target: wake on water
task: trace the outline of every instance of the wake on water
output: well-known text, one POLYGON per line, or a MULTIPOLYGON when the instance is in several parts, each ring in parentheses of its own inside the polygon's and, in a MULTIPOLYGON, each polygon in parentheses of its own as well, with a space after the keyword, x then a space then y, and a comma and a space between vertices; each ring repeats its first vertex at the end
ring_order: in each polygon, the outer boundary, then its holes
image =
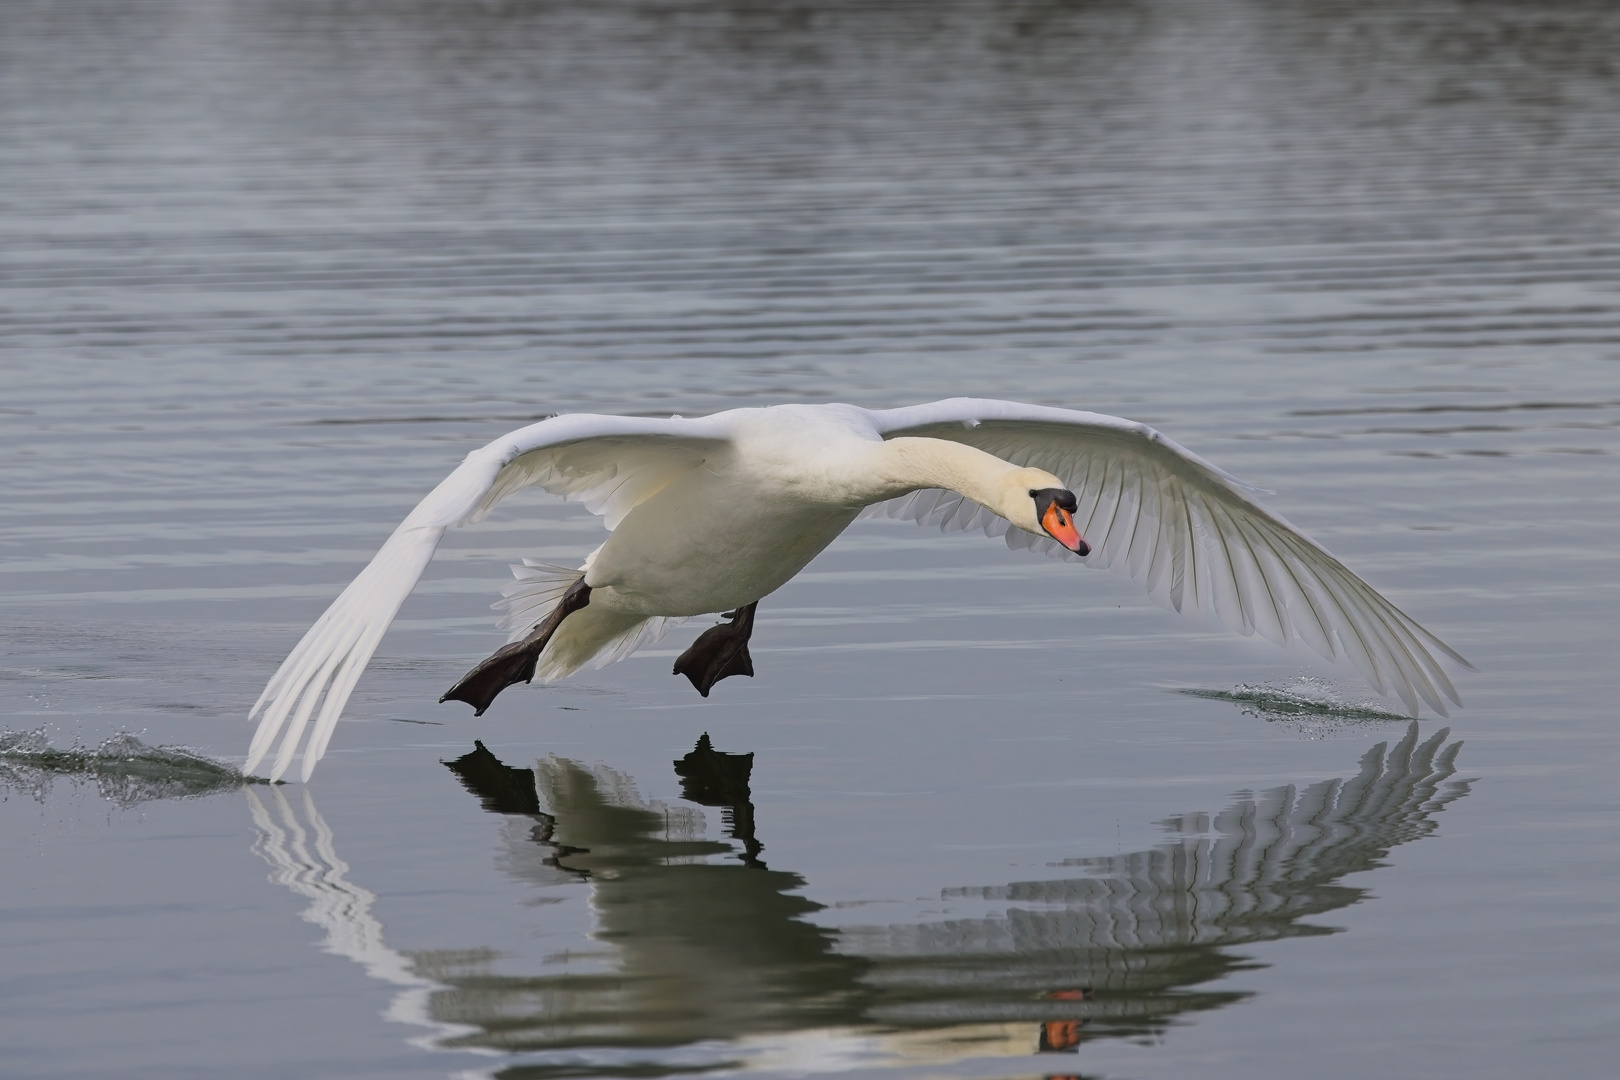
POLYGON ((76 744, 65 749, 53 747, 43 727, 29 732, 0 731, 0 790, 27 793, 40 802, 47 797, 55 780, 63 777, 75 783, 95 784, 101 797, 125 807, 152 800, 193 798, 267 782, 260 778, 247 776, 232 766, 183 747, 150 746, 133 734, 120 732, 93 748, 76 744))
POLYGON ((1412 717, 1378 707, 1374 702, 1347 702, 1330 682, 1312 677, 1299 677, 1291 685, 1261 684, 1241 684, 1231 690, 1185 688, 1174 691, 1187 696, 1230 702, 1238 706, 1243 714, 1274 722, 1302 722, 1313 728, 1371 723, 1410 722, 1412 717))

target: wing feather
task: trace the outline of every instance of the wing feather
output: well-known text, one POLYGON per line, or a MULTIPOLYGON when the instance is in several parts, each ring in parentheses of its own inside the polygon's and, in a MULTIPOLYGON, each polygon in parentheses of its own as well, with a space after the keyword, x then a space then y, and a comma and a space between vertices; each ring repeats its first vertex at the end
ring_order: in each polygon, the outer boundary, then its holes
MULTIPOLYGON (((1398 696, 1415 716, 1423 702, 1443 716, 1460 698, 1441 660, 1472 669, 1463 657, 1380 595, 1322 547, 1255 500, 1260 492, 1144 425, 1100 414, 981 399, 955 399, 870 414, 881 437, 920 436, 965 443, 1021 466, 1041 468, 1064 479, 1079 500, 1076 522, 1093 549, 1081 562, 1090 567, 1108 569, 1141 584, 1157 602, 1178 612, 1210 612, 1231 629, 1286 645, 1298 638, 1326 659, 1349 661, 1382 694, 1398 696)), ((983 529, 981 515, 934 512, 948 493, 916 493, 871 508, 871 512, 954 529, 983 529)), ((1051 540, 1011 528, 1000 519, 1008 546, 1079 559, 1051 540)))
POLYGON ((631 509, 683 473, 725 453, 729 445, 728 413, 692 420, 579 415, 555 417, 507 435, 473 452, 411 512, 367 565, 301 639, 269 681, 248 718, 266 710, 251 741, 244 771, 254 770, 281 738, 271 768, 271 779, 280 779, 304 744, 302 776, 307 780, 327 747, 340 714, 390 623, 426 568, 446 529, 480 520, 505 496, 531 485, 582 503, 613 529, 631 509))

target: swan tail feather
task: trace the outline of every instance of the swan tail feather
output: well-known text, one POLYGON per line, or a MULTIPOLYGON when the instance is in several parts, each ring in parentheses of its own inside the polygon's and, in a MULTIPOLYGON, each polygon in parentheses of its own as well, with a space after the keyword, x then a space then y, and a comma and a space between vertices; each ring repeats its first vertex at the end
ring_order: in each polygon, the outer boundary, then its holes
POLYGON ((575 568, 524 558, 521 564, 513 564, 510 568, 515 580, 501 588, 502 599, 491 607, 504 613, 497 625, 499 629, 511 631, 509 642, 521 641, 531 628, 553 610, 570 588, 583 579, 587 567, 575 568))

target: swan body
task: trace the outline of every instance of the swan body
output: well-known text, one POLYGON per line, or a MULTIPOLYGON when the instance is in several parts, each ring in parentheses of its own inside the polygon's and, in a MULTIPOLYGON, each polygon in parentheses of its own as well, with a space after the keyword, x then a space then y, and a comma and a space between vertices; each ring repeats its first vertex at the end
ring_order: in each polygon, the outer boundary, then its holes
POLYGON ((685 617, 747 608, 785 584, 864 512, 1006 537, 1009 547, 1038 550, 1128 575, 1174 611, 1211 611, 1231 628, 1287 644, 1298 637, 1331 659, 1348 658, 1381 693, 1396 693, 1415 715, 1420 699, 1445 716, 1445 700, 1461 703, 1438 658, 1468 666, 1463 658, 1384 599, 1318 545, 1257 503, 1251 488, 1144 425, 1105 415, 991 400, 954 399, 874 412, 848 405, 792 405, 736 410, 688 420, 565 414, 515 431, 474 452, 418 505, 289 655, 249 714, 265 709, 244 769, 255 769, 281 735, 270 775, 278 779, 304 744, 302 778, 308 779, 364 666, 448 527, 478 522, 506 494, 532 485, 581 503, 602 517, 611 535, 576 570, 525 561, 503 603, 515 642, 545 619, 526 673, 547 681, 622 658, 685 617))

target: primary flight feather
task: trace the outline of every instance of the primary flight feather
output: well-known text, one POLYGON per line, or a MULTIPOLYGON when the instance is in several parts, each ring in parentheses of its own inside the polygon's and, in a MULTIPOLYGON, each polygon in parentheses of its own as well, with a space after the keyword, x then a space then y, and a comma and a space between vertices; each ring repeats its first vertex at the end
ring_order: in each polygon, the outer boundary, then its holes
POLYGON ((1230 628, 1287 645, 1297 637, 1327 659, 1348 659, 1380 693, 1397 695, 1415 716, 1422 701, 1441 714, 1460 699, 1440 661, 1468 662, 1380 595, 1319 545, 1255 501, 1253 489, 1146 426, 1113 416, 994 400, 953 399, 874 412, 848 405, 787 405, 668 420, 583 414, 554 417, 509 434, 473 452, 417 506, 286 658, 248 715, 264 710, 244 768, 250 772, 276 747, 270 776, 280 778, 303 745, 302 777, 307 780, 324 752, 345 702, 403 600, 415 586, 446 528, 476 522, 507 494, 534 485, 601 514, 611 536, 575 569, 527 562, 504 593, 512 641, 470 672, 441 698, 467 701, 481 713, 504 687, 539 676, 547 681, 624 657, 684 617, 726 611, 730 620, 701 635, 674 666, 704 695, 723 677, 753 674, 747 643, 758 601, 784 584, 864 512, 1004 536, 1010 547, 1038 550, 1126 575, 1174 611, 1211 612, 1230 628))

